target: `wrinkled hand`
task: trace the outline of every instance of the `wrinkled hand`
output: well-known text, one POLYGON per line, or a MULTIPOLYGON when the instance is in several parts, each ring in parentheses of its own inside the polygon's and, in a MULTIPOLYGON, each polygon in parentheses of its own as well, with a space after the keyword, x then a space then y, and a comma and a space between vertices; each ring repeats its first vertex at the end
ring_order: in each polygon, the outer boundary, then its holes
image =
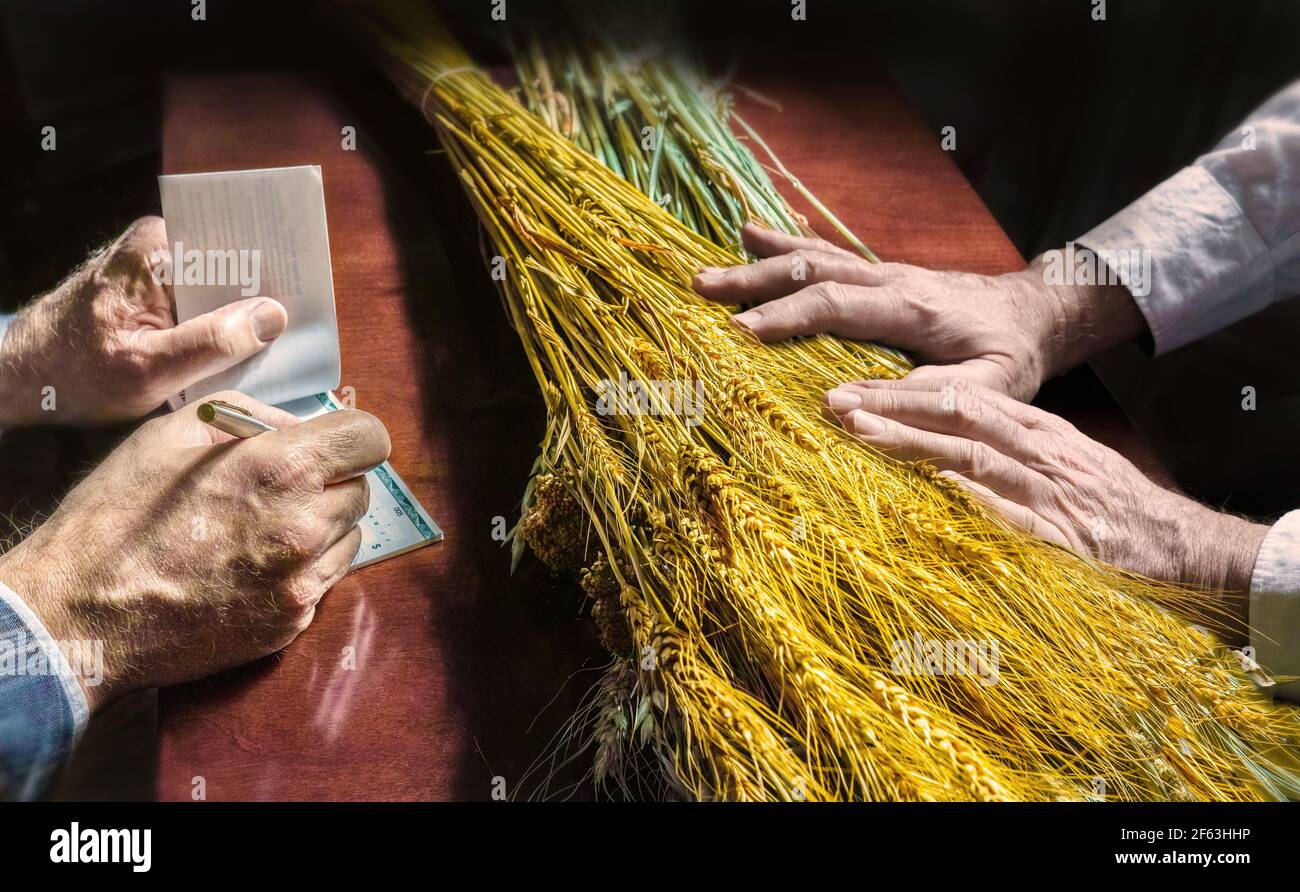
POLYGON ((285 330, 286 312, 277 301, 262 296, 240 300, 176 326, 171 288, 156 281, 154 273, 160 253, 167 248, 164 222, 156 216, 137 220, 125 233, 68 277, 60 286, 20 311, 0 347, 0 427, 39 423, 76 424, 116 422, 141 417, 187 386, 234 365, 259 352, 285 330))
POLYGON ((900 459, 929 461, 1015 525, 1034 534, 1155 579, 1211 587, 1231 594, 1233 615, 1244 625, 1250 579, 1259 545, 1268 528, 1214 510, 1156 484, 1118 453, 1088 438, 1063 419, 966 380, 933 378, 924 380, 872 381, 844 385, 826 394, 825 409, 855 437, 900 459))
POLYGON ((1017 273, 992 277, 966 273, 942 272, 896 263, 873 264, 825 241, 790 236, 748 224, 742 234, 745 247, 763 259, 748 265, 703 271, 694 278, 694 288, 705 298, 728 304, 758 304, 732 318, 765 343, 818 332, 877 342, 912 352, 922 363, 908 379, 959 378, 1022 399, 1030 399, 1043 381, 1109 345, 1112 339, 1130 337, 1143 325, 1140 313, 1122 288, 1092 289, 1045 285, 1043 274, 1032 267, 1017 273))
POLYGON ((364 472, 385 460, 390 450, 386 430, 375 417, 360 411, 337 411, 300 423, 290 415, 234 392, 215 396, 241 406, 278 430, 239 442, 198 420, 193 406, 146 422, 72 491, 48 521, 0 559, 0 579, 23 598, 59 641, 104 641, 104 683, 86 689, 92 708, 125 692, 191 680, 267 655, 285 646, 310 624, 322 595, 347 573, 362 540, 357 523, 367 510, 369 494, 364 472))

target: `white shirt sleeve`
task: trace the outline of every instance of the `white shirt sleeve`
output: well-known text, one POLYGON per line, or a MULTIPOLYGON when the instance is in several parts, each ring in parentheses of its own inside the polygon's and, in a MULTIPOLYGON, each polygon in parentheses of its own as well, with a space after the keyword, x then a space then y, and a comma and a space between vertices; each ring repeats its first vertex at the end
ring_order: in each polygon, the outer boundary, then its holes
POLYGON ((1278 682, 1273 690, 1277 696, 1300 701, 1300 509, 1284 515, 1266 534, 1257 557, 1251 581, 1249 616, 1251 643, 1255 650, 1255 660, 1274 678, 1292 676, 1297 680, 1278 682))
POLYGON ((1076 241, 1105 259, 1109 256, 1131 256, 1140 251, 1150 259, 1150 282, 1135 282, 1131 265, 1110 263, 1113 272, 1132 293, 1152 332, 1156 353, 1172 350, 1300 293, 1300 82, 1295 83, 1266 102, 1208 153, 1076 241))
MULTIPOLYGON (((1149 325, 1157 354, 1173 350, 1300 293, 1300 81, 1272 97, 1208 153, 1076 241, 1097 254, 1129 290, 1149 325), (1149 257, 1149 278, 1141 282, 1133 276, 1144 268, 1128 258, 1149 257)), ((1286 515, 1266 534, 1253 571, 1249 618, 1256 661, 1273 677, 1296 676, 1297 681, 1280 681, 1274 690, 1278 696, 1300 700, 1300 510, 1286 515)))

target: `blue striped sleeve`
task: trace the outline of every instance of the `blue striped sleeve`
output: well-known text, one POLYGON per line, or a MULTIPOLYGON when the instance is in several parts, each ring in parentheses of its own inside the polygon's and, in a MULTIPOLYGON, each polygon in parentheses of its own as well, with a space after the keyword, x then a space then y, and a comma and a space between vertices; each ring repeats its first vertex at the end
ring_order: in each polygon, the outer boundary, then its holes
POLYGON ((85 695, 73 669, 38 617, 13 591, 0 582, 0 799, 36 799, 46 793, 60 766, 71 751, 89 715, 85 695))

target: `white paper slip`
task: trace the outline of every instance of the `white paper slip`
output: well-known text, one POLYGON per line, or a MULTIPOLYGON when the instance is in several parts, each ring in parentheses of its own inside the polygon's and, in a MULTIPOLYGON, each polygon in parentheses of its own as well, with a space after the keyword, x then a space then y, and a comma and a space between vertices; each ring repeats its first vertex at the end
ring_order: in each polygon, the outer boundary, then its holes
POLYGON ((262 295, 275 298, 287 308, 287 329, 264 350, 231 369, 194 384, 170 400, 174 409, 221 390, 234 389, 273 405, 336 389, 340 382, 340 355, 321 170, 317 165, 285 168, 161 176, 159 181, 178 323, 247 297, 262 295))
MULTIPOLYGON (((442 540, 444 534, 387 461, 366 474, 370 492, 369 509, 361 522, 362 542, 352 564, 354 569, 442 540)), ((343 409, 333 393, 322 393, 278 406, 303 420, 343 409)))
MULTIPOLYGON (((314 166, 159 177, 178 323, 238 300, 259 295, 273 297, 286 306, 287 329, 263 351, 231 369, 191 386, 170 400, 173 410, 221 390, 232 389, 306 419, 344 408, 331 392, 339 386, 341 365, 321 170, 314 166)), ((361 523, 362 543, 352 565, 358 568, 443 539, 443 533, 387 461, 367 474, 371 502, 361 523)))

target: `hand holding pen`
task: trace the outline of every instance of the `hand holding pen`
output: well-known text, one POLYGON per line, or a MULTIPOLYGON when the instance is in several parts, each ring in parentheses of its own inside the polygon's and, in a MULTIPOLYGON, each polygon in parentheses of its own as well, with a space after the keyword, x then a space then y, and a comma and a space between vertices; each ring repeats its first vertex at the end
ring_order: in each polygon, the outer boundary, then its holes
POLYGON ((68 495, 56 512, 28 538, 0 557, 0 581, 19 592, 56 640, 103 640, 105 645, 103 683, 83 686, 92 711, 125 693, 199 678, 279 650, 308 626, 324 593, 348 572, 362 540, 358 522, 370 506, 365 472, 386 460, 390 447, 387 431, 376 418, 362 411, 331 412, 305 421, 233 391, 213 396, 212 422, 204 423, 197 405, 144 423, 68 495))

